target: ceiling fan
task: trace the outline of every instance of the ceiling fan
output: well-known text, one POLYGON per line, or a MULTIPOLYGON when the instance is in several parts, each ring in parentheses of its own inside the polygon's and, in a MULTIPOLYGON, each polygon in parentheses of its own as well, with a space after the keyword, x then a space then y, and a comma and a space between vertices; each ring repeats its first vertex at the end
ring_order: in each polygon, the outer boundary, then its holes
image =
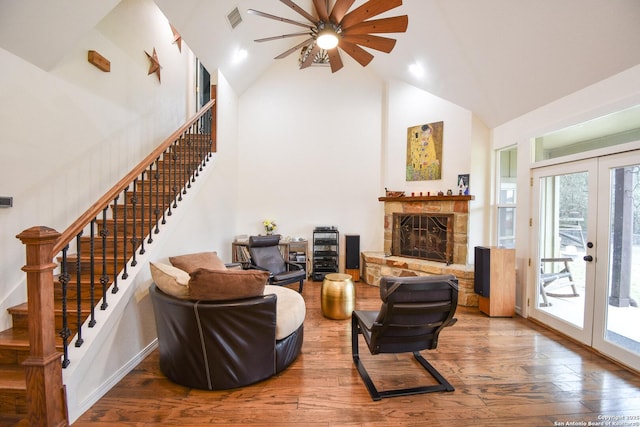
POLYGON ((364 67, 370 63, 374 56, 362 47, 389 53, 394 47, 397 40, 379 36, 373 34, 405 32, 408 25, 408 15, 377 19, 369 19, 402 5, 402 0, 369 0, 353 10, 349 11, 355 0, 337 0, 331 9, 329 0, 313 0, 316 17, 306 11, 291 0, 280 0, 307 20, 308 24, 301 22, 250 9, 249 13, 305 28, 307 31, 257 39, 256 42, 263 42, 292 37, 308 36, 305 40, 275 57, 275 59, 281 59, 300 49, 306 49, 306 55, 300 65, 301 69, 309 67, 317 56, 326 53, 332 72, 339 70, 344 66, 339 52, 339 48, 364 67))

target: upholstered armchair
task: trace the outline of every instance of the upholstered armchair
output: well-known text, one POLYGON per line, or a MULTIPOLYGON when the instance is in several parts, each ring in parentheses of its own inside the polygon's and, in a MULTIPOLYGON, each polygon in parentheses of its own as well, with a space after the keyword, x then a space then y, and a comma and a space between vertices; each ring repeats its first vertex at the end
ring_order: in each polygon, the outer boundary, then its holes
POLYGON ((173 382, 189 387, 207 390, 230 389, 258 382, 281 372, 297 358, 302 345, 306 308, 302 296, 294 290, 283 287, 266 285, 269 273, 256 270, 228 269, 213 252, 170 257, 172 265, 151 262, 152 282, 149 291, 154 310, 158 339, 160 370, 173 382))

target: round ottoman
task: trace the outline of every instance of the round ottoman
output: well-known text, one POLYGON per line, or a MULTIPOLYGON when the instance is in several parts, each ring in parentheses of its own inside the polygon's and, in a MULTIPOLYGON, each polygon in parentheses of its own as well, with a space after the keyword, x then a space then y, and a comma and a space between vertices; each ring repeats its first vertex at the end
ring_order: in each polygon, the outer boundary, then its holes
POLYGON ((350 274, 332 273, 326 275, 321 286, 321 306, 323 315, 328 318, 333 319, 345 319, 350 318, 355 306, 355 287, 350 274))

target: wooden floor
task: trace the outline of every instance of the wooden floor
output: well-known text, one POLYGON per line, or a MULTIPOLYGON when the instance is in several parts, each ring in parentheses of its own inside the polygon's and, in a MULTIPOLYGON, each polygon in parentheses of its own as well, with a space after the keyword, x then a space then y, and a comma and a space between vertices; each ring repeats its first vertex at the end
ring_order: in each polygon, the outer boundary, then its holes
MULTIPOLYGON (((640 377, 564 339, 521 318, 489 318, 475 309, 460 307, 457 313, 458 323, 441 334, 438 349, 422 353, 455 387, 456 391, 392 398, 373 403, 352 363, 350 344, 350 320, 329 320, 322 316, 320 306, 320 282, 307 282, 303 293, 307 306, 304 343, 301 354, 293 364, 278 376, 254 385, 227 391, 203 391, 186 388, 169 382, 159 370, 157 350, 78 420, 73 426, 147 426, 151 425, 282 426, 529 426, 596 425, 609 417, 610 425, 640 425, 640 377)), ((372 355, 361 345, 362 360, 380 389, 431 381, 408 355, 372 355)), ((379 308, 378 289, 357 282, 357 309, 375 309, 379 308)))

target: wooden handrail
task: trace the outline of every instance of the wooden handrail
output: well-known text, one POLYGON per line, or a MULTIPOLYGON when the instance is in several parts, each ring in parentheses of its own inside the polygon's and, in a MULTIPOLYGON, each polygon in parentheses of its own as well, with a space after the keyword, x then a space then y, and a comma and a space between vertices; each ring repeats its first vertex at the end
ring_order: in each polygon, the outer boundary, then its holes
POLYGON ((137 177, 147 168, 149 164, 159 158, 166 149, 179 137, 188 130, 190 126, 203 116, 209 109, 213 108, 216 99, 212 99, 201 108, 200 112, 189 121, 175 131, 160 145, 127 174, 115 185, 101 197, 86 211, 65 230, 61 233, 59 238, 53 249, 53 253, 58 253, 79 233, 83 230, 86 225, 101 212, 104 207, 112 201, 128 187, 133 181, 137 177))

